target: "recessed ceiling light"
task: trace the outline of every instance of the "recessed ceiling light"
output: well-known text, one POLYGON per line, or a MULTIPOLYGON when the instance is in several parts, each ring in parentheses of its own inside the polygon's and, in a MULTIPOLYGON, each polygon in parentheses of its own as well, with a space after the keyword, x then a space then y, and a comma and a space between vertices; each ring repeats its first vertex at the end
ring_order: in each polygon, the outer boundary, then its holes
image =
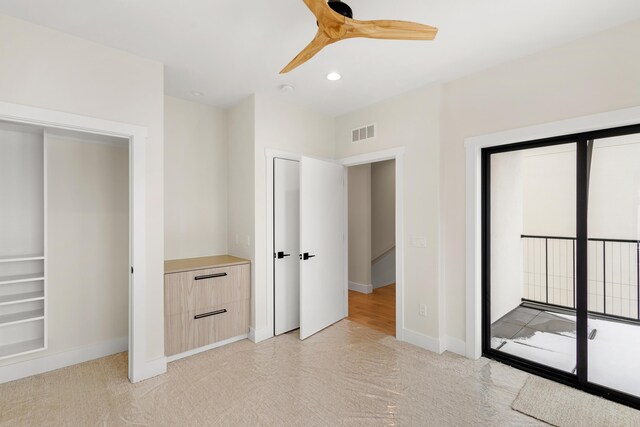
POLYGON ((200 97, 204 96, 204 93, 199 91, 191 91, 191 94, 194 96, 200 97))
POLYGON ((287 84, 283 84, 279 86, 279 90, 282 92, 289 93, 294 91, 296 89, 291 85, 287 84))
POLYGON ((331 81, 335 81, 340 80, 342 76, 338 73, 336 72, 330 72, 326 77, 327 79, 331 81))

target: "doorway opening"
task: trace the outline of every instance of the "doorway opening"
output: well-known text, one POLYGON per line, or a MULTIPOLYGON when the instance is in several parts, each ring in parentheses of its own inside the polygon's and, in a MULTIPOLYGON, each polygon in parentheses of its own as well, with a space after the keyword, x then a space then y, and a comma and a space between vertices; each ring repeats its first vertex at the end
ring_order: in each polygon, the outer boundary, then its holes
POLYGON ((283 305, 283 301, 290 301, 295 305, 296 298, 287 299, 277 295, 277 269, 289 262, 299 264, 283 277, 300 279, 292 285, 301 291, 305 290, 304 279, 305 273, 314 279, 330 273, 331 280, 324 279, 310 285, 316 293, 305 298, 305 292, 300 292, 298 307, 294 308, 300 317, 300 335, 303 340, 303 318, 324 319, 310 331, 317 331, 347 317, 349 312, 348 241, 348 167, 395 159, 395 199, 393 206, 395 221, 395 298, 390 298, 394 301, 395 313, 395 339, 404 340, 403 329, 404 216, 403 203, 404 148, 395 148, 345 158, 335 161, 312 159, 297 154, 271 150, 266 150, 267 234, 267 330, 254 332, 260 341, 295 329, 295 312, 291 311, 292 326, 276 329, 276 318, 283 305), (284 212, 293 215, 300 215, 299 236, 294 237, 290 251, 281 246, 276 235, 279 222, 295 224, 296 219, 276 218, 284 212), (276 195, 277 163, 288 165, 292 169, 298 168, 299 186, 281 192, 281 196, 276 195), (291 208, 276 208, 277 200, 291 202, 291 208), (313 270, 314 266, 319 266, 325 256, 330 262, 318 270, 313 270), (314 247, 323 252, 321 257, 314 247), (301 209, 304 205, 309 209, 301 209))
POLYGON ((640 175, 636 166, 640 156, 640 126, 627 126, 482 149, 482 350, 484 355, 635 407, 640 407, 640 373, 635 356, 640 348, 640 246, 639 207, 640 175))
POLYGON ((346 317, 344 301, 347 289, 343 280, 345 255, 344 251, 345 209, 344 167, 337 162, 308 157, 275 156, 270 160, 271 176, 267 184, 271 183, 272 203, 271 239, 270 246, 273 261, 271 265, 273 286, 270 290, 273 302, 272 333, 278 335, 298 329, 300 339, 305 339, 346 317))
POLYGON ((396 335, 396 240, 395 231, 396 227, 395 212, 395 159, 381 161, 348 167, 348 276, 349 284, 348 311, 350 320, 392 336, 396 335))

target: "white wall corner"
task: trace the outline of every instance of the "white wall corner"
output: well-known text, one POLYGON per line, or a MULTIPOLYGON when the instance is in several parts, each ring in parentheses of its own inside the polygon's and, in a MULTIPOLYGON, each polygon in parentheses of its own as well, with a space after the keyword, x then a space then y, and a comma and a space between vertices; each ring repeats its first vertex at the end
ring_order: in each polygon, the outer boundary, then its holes
POLYGON ((248 338, 251 342, 258 343, 273 337, 274 336, 270 329, 269 328, 265 328, 258 330, 252 327, 250 327, 248 338))
POLYGON ((466 357, 466 342, 456 338, 447 335, 446 340, 446 350, 453 353, 466 357))
POLYGON ((70 350, 16 363, 0 367, 0 383, 3 383, 39 374, 59 369, 111 355, 126 351, 128 347, 128 337, 123 337, 109 341, 70 350))
POLYGON ((417 346, 436 353, 441 354, 445 350, 443 344, 439 339, 405 328, 403 331, 403 341, 417 346))
POLYGON ((373 289, 373 285, 371 284, 363 284, 351 281, 349 281, 348 287, 350 291, 351 290, 366 294, 368 294, 372 293, 373 289))

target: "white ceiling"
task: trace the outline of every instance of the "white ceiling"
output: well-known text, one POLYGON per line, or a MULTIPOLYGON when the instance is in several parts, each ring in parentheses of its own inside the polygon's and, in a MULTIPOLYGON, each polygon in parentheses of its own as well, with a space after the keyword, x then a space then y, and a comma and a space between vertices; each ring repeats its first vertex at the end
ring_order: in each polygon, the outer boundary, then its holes
POLYGON ((440 28, 436 41, 390 41, 358 39, 343 41, 328 47, 301 67, 284 76, 277 74, 314 36, 316 29, 315 19, 301 0, 108 0, 0 0, 0 12, 142 56, 163 62, 166 67, 165 89, 167 94, 227 108, 253 92, 276 92, 281 84, 292 84, 295 92, 280 94, 324 113, 338 115, 435 81, 445 81, 630 21, 640 18, 640 0, 347 0, 357 19, 399 19, 416 21, 440 28), (323 77, 332 70, 340 71, 344 79, 330 83, 323 77), (190 94, 193 90, 206 94, 199 99, 190 94))

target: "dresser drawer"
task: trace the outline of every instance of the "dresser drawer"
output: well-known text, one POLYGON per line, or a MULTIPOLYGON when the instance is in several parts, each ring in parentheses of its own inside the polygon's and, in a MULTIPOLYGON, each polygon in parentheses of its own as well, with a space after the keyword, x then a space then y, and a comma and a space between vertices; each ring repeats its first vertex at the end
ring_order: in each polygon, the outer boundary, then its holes
POLYGON ((202 347, 231 338, 247 334, 249 329, 251 268, 249 263, 222 266, 204 266, 200 269, 169 273, 165 275, 165 355, 171 356, 202 347))
POLYGON ((195 301, 194 308, 197 313, 201 313, 213 310, 221 304, 242 300, 246 300, 250 298, 250 265, 239 265, 235 266, 199 271, 197 275, 193 275, 193 281, 195 289, 194 294, 195 301))
POLYGON ((250 298, 250 264, 232 266, 169 274, 165 276, 165 315, 195 312, 203 312, 223 303, 231 302, 250 298))
POLYGON ((250 299, 236 301, 214 305, 205 311, 195 311, 170 315, 165 316, 165 354, 169 356, 207 345, 216 342, 248 333, 249 321, 250 299))

